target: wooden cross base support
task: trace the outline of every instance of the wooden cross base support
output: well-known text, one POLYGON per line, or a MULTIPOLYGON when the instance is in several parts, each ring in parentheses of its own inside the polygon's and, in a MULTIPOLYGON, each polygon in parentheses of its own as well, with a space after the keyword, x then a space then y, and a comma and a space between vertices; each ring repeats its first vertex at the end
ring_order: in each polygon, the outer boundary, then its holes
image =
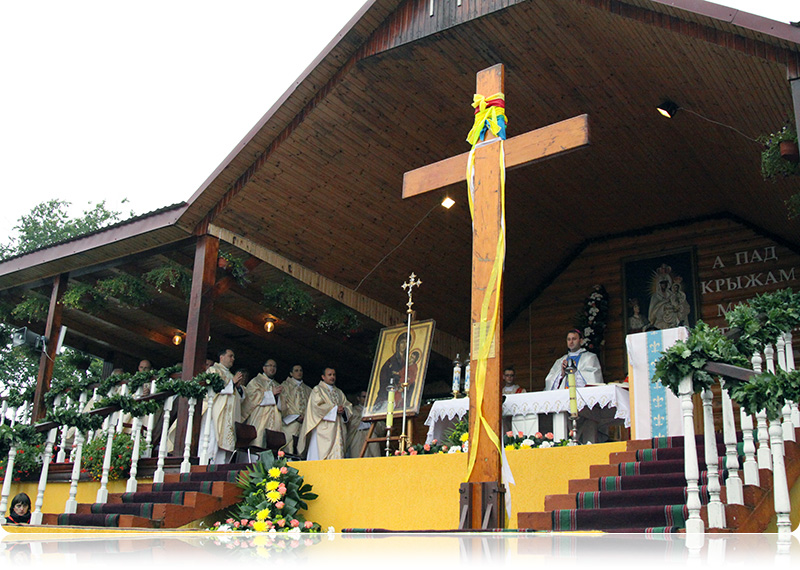
MULTIPOLYGON (((376 427, 377 422, 385 420, 381 419, 368 419, 362 420, 370 423, 370 427, 361 449, 359 457, 363 458, 370 443, 379 443, 382 457, 385 453, 385 444, 387 439, 386 435, 379 437, 373 437, 376 427)), ((409 447, 413 441, 413 419, 416 414, 410 414, 406 413, 406 436, 409 447)), ((388 436, 389 441, 400 441, 402 432, 401 434, 388 436)), ((399 418, 401 423, 403 418, 399 418)))
POLYGON ((496 482, 469 482, 460 484, 460 509, 459 530, 482 530, 502 528, 505 520, 504 495, 505 490, 502 485, 496 482))

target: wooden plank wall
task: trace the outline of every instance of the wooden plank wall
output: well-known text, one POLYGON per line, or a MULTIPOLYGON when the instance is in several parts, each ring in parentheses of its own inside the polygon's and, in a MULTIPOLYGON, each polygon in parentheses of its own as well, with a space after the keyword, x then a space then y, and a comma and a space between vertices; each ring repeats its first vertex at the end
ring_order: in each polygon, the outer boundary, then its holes
POLYGON ((657 255, 679 248, 694 247, 696 252, 701 319, 713 326, 725 327, 724 313, 730 305, 745 301, 757 294, 789 287, 796 291, 800 288, 800 254, 771 239, 761 232, 735 220, 725 218, 708 220, 634 236, 623 237, 590 244, 577 257, 505 331, 505 362, 516 367, 518 384, 535 391, 542 389, 545 376, 555 359, 565 353, 565 336, 594 284, 603 284, 609 295, 609 318, 604 347, 600 355, 606 382, 622 380, 627 374, 623 325, 622 260, 627 257, 657 255))

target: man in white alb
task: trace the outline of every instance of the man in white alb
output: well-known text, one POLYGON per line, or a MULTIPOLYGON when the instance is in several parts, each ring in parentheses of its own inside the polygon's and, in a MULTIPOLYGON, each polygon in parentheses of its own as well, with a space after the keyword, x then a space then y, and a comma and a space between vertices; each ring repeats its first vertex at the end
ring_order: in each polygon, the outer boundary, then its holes
POLYGON ((596 355, 581 347, 581 333, 576 328, 567 332, 566 341, 568 353, 556 360, 546 377, 544 390, 553 390, 567 388, 566 375, 567 359, 571 359, 576 367, 575 377, 577 387, 596 384, 604 384, 600 363, 596 355))

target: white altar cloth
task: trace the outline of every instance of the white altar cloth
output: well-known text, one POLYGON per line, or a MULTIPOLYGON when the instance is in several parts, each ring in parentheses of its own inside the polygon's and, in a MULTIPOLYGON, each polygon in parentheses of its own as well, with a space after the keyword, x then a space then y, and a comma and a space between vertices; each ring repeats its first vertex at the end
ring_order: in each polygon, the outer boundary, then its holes
MULTIPOLYGON (((516 429, 517 425, 532 425, 525 420, 543 414, 569 413, 569 394, 567 389, 558 390, 506 395, 503 407, 503 416, 511 417, 513 430, 529 435, 525 429, 516 429)), ((614 408, 614 419, 624 422, 625 427, 630 427, 630 403, 628 389, 620 385, 589 386, 577 389, 577 401, 579 416, 591 417, 593 409, 614 408)), ((429 427, 426 443, 443 439, 445 432, 466 414, 469 408, 469 398, 462 398, 435 401, 424 424, 429 427)))

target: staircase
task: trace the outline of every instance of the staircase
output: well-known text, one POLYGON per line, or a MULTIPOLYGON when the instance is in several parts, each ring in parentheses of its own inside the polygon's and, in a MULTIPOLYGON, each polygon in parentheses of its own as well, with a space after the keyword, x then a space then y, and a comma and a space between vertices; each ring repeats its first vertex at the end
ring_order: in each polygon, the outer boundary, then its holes
MULTIPOLYGON (((602 531, 616 533, 671 533, 684 532, 688 515, 686 504, 686 480, 684 474, 683 437, 628 441, 627 451, 610 454, 608 464, 590 466, 590 478, 569 481, 569 494, 546 496, 544 512, 518 513, 518 528, 545 531, 602 531)), ((760 486, 744 485, 744 505, 726 505, 726 529, 708 529, 708 532, 764 532, 774 515, 772 500, 772 472, 762 468, 759 472, 760 486)), ((707 508, 708 499, 707 476, 702 436, 696 436, 700 474, 701 517, 708 527, 707 508)), ((789 489, 800 476, 800 446, 794 442, 785 442, 785 457, 789 489)), ((718 437, 719 471, 722 483, 721 500, 726 503, 724 446, 718 437)))
POLYGON ((135 528, 155 529, 178 528, 233 505, 241 500, 241 490, 236 484, 240 472, 247 469, 251 464, 222 464, 224 465, 192 466, 189 473, 166 473, 164 483, 140 484, 136 492, 109 494, 107 503, 79 504, 75 514, 44 514, 43 524, 65 526, 135 528))

